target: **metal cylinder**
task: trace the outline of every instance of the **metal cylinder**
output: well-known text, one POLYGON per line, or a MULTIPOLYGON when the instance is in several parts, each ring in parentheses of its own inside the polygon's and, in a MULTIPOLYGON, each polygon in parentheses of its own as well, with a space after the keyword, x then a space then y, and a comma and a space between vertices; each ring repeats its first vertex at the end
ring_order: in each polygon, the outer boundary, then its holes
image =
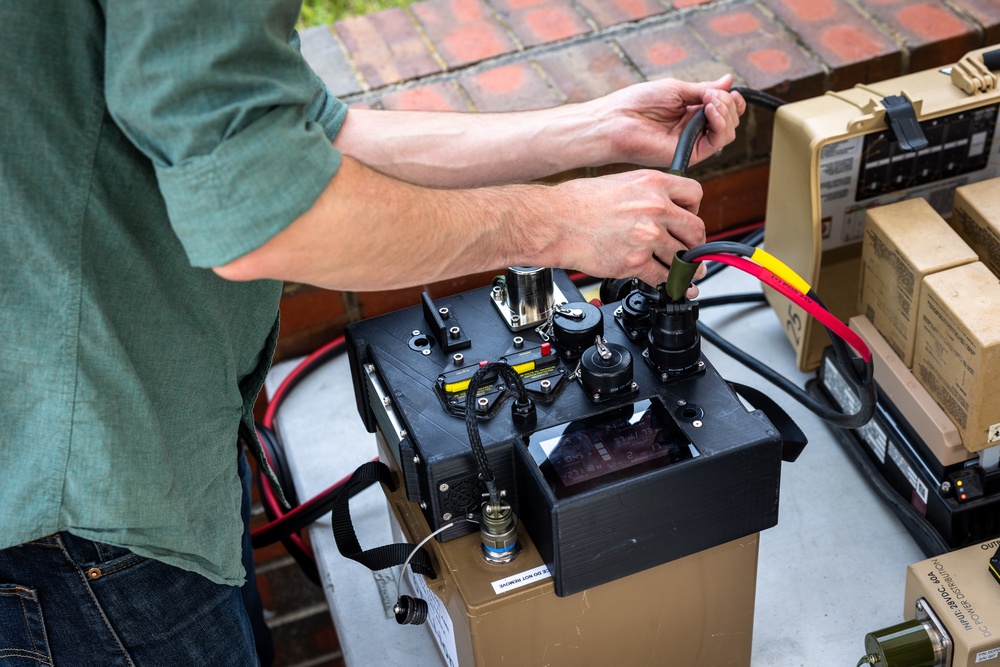
POLYGON ((943 667, 944 662, 937 631, 931 624, 917 620, 911 620, 867 634, 865 638, 865 649, 869 654, 879 657, 876 663, 883 667, 943 667))
POLYGON ((506 272, 506 285, 508 305, 512 313, 519 316, 521 322, 540 322, 546 320, 550 313, 553 301, 553 276, 551 268, 528 267, 507 267, 506 272))
POLYGON ((481 535, 483 556, 487 561, 495 563, 503 563, 511 561, 520 551, 517 541, 517 522, 510 506, 503 502, 496 506, 488 502, 483 504, 482 509, 481 535))

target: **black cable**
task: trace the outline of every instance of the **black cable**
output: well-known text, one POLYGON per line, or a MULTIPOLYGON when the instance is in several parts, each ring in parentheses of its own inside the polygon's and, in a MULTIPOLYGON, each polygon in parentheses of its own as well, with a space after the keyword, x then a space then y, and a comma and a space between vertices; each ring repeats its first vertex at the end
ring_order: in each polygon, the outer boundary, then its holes
MULTIPOLYGON (((803 389, 747 353, 732 344, 702 322, 698 322, 698 327, 703 336, 721 350, 752 370, 758 373, 787 393, 823 419, 835 425, 840 426, 853 423, 851 418, 856 416, 841 413, 832 409, 816 400, 803 389)), ((709 307, 721 305, 756 303, 765 303, 766 299, 762 293, 745 293, 721 296, 700 301, 700 307, 709 307)), ((862 379, 874 395, 875 389, 874 382, 862 379)), ((869 420, 870 416, 859 424, 842 426, 846 428, 858 428, 869 420)), ((865 398, 859 395, 859 399, 864 404, 865 398)), ((862 412, 866 409, 863 404, 862 412)))
MULTIPOLYGON (((682 175, 686 174, 694 148, 699 137, 707 124, 707 119, 703 106, 688 122, 681 132, 669 170, 673 174, 682 175)), ((750 104, 754 104, 773 111, 785 104, 784 100, 763 92, 750 88, 736 87, 731 90, 737 92, 750 104)))
POLYGON ((730 91, 739 93, 747 102, 775 112, 781 106, 787 103, 786 101, 762 91, 750 88, 742 87, 733 87, 730 91))
POLYGON ((731 294, 703 299, 698 300, 699 308, 704 308, 725 305, 756 303, 766 303, 766 298, 762 292, 751 292, 749 293, 743 293, 731 294))
POLYGON ((481 478, 487 488, 491 504, 498 504, 500 499, 494 475, 485 452, 480 435, 476 405, 478 397, 478 390, 487 376, 495 374, 504 382, 507 390, 514 389, 517 393, 516 399, 519 403, 530 402, 530 398, 519 374, 505 362, 491 362, 481 367, 472 377, 466 391, 466 407, 465 420, 469 439, 481 478))
MULTIPOLYGON (((292 557, 298 565, 307 579, 318 586, 322 586, 316 562, 314 557, 300 548, 300 547, 286 536, 281 538, 280 542, 286 550, 292 557)), ((274 513, 272 508, 265 503, 261 504, 269 521, 274 521, 278 518, 274 513)), ((258 472, 258 484, 266 484, 267 480, 262 472, 258 472)))
MULTIPOLYGON (((866 479, 870 488, 890 506, 900 520, 907 528, 926 556, 930 557, 948 552, 950 548, 938 531, 925 516, 919 513, 908 500, 900 496, 891 485, 887 483, 886 478, 863 450, 863 446, 856 441, 855 436, 844 430, 835 430, 834 434, 844 451, 866 479)), ((812 380, 807 385, 807 390, 821 400, 826 394, 819 380, 812 380)))
POLYGON ((272 520, 268 525, 252 535, 252 545, 254 549, 260 548, 276 542, 293 533, 297 533, 313 523, 331 510, 339 497, 344 494, 347 501, 366 487, 354 485, 345 487, 342 483, 338 483, 308 501, 310 506, 299 513, 294 510, 281 518, 272 520))
POLYGON ((669 169, 669 173, 680 175, 686 174, 696 142, 707 124, 707 118, 704 108, 700 108, 684 127, 680 134, 671 164, 669 169))
MULTIPOLYGON (((755 247, 763 241, 764 237, 764 228, 752 232, 742 239, 739 243, 743 245, 755 247)), ((695 285, 699 285, 704 281, 716 275, 729 266, 720 262, 715 262, 706 269, 706 274, 701 278, 695 281, 695 285)))
POLYGON ((845 415, 816 400, 803 389, 759 360, 740 349, 703 323, 698 321, 697 326, 702 336, 725 353, 752 370, 782 390, 805 407, 830 424, 847 428, 857 428, 868 422, 867 418, 855 425, 859 415, 845 415))
POLYGON ((284 449, 277 436, 273 431, 259 423, 255 425, 260 443, 280 485, 284 492, 289 503, 293 507, 299 504, 284 449))

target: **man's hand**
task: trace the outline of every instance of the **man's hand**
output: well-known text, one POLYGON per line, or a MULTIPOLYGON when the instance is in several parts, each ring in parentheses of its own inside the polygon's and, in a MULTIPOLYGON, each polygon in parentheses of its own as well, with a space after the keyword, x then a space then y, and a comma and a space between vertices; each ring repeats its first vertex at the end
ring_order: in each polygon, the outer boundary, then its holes
POLYGON ((571 180, 555 186, 530 184, 471 189, 438 189, 415 186, 376 172, 345 156, 343 165, 317 203, 306 213, 259 248, 215 270, 220 276, 234 280, 269 278, 295 281, 341 290, 379 290, 426 283, 485 270, 518 265, 576 269, 601 277, 637 277, 652 285, 666 280, 667 271, 655 258, 670 263, 675 251, 704 243, 704 226, 697 213, 703 191, 696 181, 647 169, 596 178, 571 180))
POLYGON ((746 104, 740 94, 728 92, 733 78, 728 75, 714 82, 690 83, 669 79, 636 84, 589 102, 516 113, 453 113, 352 109, 334 143, 338 149, 386 175, 420 185, 440 187, 473 187, 528 181, 582 167, 594 167, 619 163, 650 167, 669 167, 683 126, 706 104, 707 130, 695 144, 691 165, 711 155, 732 141, 746 104))
POLYGON ((733 79, 729 74, 713 82, 690 83, 671 79, 664 79, 637 84, 584 104, 596 119, 594 132, 607 143, 606 152, 614 157, 613 161, 650 166, 666 166, 671 163, 682 129, 704 104, 707 122, 706 131, 696 142, 690 161, 692 165, 712 155, 734 140, 739 118, 746 110, 746 102, 739 93, 729 92, 733 79))
POLYGON ((228 280, 275 278, 346 290, 387 289, 429 282, 485 270, 520 265, 575 269, 600 277, 635 277, 654 285, 664 281, 675 252, 705 242, 704 225, 697 215, 702 195, 701 186, 691 180, 648 170, 567 181, 556 186, 519 184, 489 187, 483 186, 529 180, 579 167, 623 163, 662 167, 670 165, 682 128, 701 106, 706 104, 707 132, 696 142, 691 164, 715 152, 733 139, 745 102, 740 95, 728 92, 733 79, 729 75, 713 83, 689 83, 668 79, 637 84, 590 102, 512 114, 477 114, 352 110, 334 144, 345 156, 339 172, 310 209, 258 249, 214 270, 228 280))
POLYGON ((593 276, 621 278, 636 277, 652 285, 665 281, 669 264, 677 252, 706 242, 704 224, 697 215, 702 197, 702 188, 696 181, 651 170, 637 170, 604 177, 568 181, 553 188, 553 199, 567 204, 554 206, 549 218, 551 224, 540 226, 538 231, 550 234, 551 255, 542 248, 539 264, 580 270, 593 276))

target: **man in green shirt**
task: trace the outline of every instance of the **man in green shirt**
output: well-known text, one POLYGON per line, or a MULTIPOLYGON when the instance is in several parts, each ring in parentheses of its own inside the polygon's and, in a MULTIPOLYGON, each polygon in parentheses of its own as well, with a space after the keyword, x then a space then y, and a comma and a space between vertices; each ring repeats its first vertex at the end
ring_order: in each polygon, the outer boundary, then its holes
POLYGON ((351 110, 330 96, 295 48, 296 0, 127 0, 69 0, 44 6, 0 0, 0 39, 6 54, 0 76, 0 379, 0 470, 0 664, 110 665, 255 664, 252 636, 238 591, 243 581, 237 431, 252 424, 251 410, 273 351, 281 279, 345 290, 370 290, 424 283, 494 267, 538 264, 659 283, 667 273, 656 259, 704 241, 704 227, 697 214, 702 192, 694 181, 646 170, 546 186, 524 182, 577 167, 619 163, 669 165, 681 126, 704 104, 709 127, 694 149, 696 162, 731 142, 745 102, 728 91, 731 79, 695 84, 666 80, 633 86, 593 102, 518 114, 441 114, 351 110))

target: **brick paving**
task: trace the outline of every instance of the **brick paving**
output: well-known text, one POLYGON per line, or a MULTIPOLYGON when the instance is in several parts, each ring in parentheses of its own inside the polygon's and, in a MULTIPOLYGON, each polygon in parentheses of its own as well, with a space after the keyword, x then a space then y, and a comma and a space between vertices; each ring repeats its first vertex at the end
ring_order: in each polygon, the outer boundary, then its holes
POLYGON ((352 104, 391 108, 450 108, 494 111, 576 101, 633 81, 669 76, 691 79, 714 79, 722 72, 733 72, 740 83, 794 100, 953 62, 967 51, 1000 40, 1000 4, 994 0, 424 0, 402 9, 396 8, 303 32, 304 52, 336 94, 352 104), (492 84, 514 85, 518 81, 517 90, 490 88, 492 84), (455 82, 457 91, 441 85, 455 82))

